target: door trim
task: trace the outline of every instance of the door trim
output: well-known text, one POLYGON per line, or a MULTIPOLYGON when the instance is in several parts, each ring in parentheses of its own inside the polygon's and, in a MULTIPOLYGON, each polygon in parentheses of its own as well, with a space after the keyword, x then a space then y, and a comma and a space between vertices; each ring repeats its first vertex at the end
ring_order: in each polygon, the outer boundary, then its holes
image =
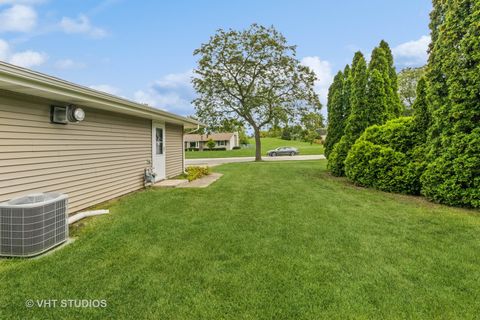
POLYGON ((159 181, 166 179, 166 129, 165 122, 158 121, 154 120, 152 120, 151 137, 151 141, 152 151, 151 155, 152 159, 152 165, 153 171, 156 175, 155 180, 156 182, 159 181), (163 130, 163 168, 162 172, 159 173, 155 168, 156 145, 156 128, 162 128, 163 130))

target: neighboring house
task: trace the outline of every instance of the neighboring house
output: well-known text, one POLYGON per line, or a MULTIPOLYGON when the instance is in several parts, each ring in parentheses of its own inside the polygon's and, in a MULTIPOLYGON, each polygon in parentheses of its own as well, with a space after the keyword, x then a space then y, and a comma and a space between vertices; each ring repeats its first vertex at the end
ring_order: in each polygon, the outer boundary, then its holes
POLYGON ((215 143, 215 149, 222 149, 231 150, 235 147, 239 147, 239 135, 237 131, 233 133, 228 133, 204 134, 188 134, 184 135, 185 150, 199 150, 208 149, 207 144, 211 138, 215 143))
POLYGON ((69 213, 74 212, 139 189, 144 187, 144 170, 152 166, 158 181, 184 173, 184 159, 183 136, 184 129, 198 128, 200 124, 194 120, 180 116, 29 70, 0 62, 0 202, 23 195, 38 192, 61 192, 69 195, 69 213), (70 117, 70 121, 65 120, 66 113, 70 117), (76 121, 84 116, 84 121, 76 121))

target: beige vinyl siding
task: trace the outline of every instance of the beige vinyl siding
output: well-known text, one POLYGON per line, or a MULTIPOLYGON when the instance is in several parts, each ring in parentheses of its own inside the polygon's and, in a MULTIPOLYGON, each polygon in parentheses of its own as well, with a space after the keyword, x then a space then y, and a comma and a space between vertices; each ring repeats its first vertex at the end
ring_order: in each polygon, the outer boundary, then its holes
POLYGON ((148 166, 147 161, 151 159, 151 120, 127 116, 85 107, 86 118, 82 123, 63 125, 50 123, 50 104, 56 104, 44 99, 0 91, 0 202, 28 193, 57 191, 69 194, 69 209, 70 213, 142 188, 144 167, 148 166))
POLYGON ((166 174, 167 178, 173 177, 183 173, 184 168, 183 161, 183 126, 174 124, 166 123, 165 127, 166 133, 166 174))

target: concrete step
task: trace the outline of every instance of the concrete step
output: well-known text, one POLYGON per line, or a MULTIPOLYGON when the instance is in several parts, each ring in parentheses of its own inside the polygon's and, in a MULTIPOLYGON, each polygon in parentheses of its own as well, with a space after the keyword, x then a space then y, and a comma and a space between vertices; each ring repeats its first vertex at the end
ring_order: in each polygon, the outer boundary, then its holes
POLYGON ((163 180, 154 184, 153 187, 164 188, 173 188, 178 187, 182 185, 187 184, 189 183, 187 179, 166 179, 168 180, 163 180))

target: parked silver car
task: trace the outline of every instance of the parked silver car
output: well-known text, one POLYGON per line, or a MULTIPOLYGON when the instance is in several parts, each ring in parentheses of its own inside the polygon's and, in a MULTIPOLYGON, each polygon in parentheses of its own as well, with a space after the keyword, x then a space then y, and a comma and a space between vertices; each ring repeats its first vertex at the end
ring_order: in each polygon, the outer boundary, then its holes
POLYGON ((266 155, 272 157, 286 155, 292 156, 300 154, 299 153, 298 149, 293 147, 280 147, 273 150, 269 150, 266 155))

